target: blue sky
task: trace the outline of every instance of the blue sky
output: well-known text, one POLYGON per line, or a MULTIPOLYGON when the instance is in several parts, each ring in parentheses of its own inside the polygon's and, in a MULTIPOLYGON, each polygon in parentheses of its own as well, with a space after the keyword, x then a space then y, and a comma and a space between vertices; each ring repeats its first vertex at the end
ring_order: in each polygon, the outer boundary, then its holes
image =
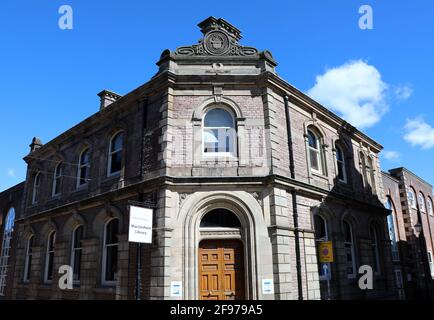
POLYGON ((224 18, 242 30, 243 35, 242 44, 270 50, 279 64, 277 71, 286 80, 303 91, 311 93, 323 102, 334 104, 333 108, 338 113, 359 121, 363 131, 386 147, 382 162, 382 170, 403 165, 434 184, 434 172, 430 167, 434 154, 434 37, 434 2, 430 0, 406 1, 341 0, 291 1, 172 1, 156 2, 133 0, 114 1, 56 0, 2 0, 0 4, 0 121, 0 191, 24 180, 26 167, 22 159, 29 151, 28 145, 34 135, 47 142, 98 110, 99 104, 97 93, 107 88, 123 95, 150 79, 157 70, 155 64, 163 50, 196 43, 201 34, 196 24, 211 15, 224 18), (373 10, 374 30, 360 30, 359 25, 359 6, 369 4, 373 10), (66 4, 73 8, 73 30, 60 30, 58 26, 59 7, 66 4), (362 83, 348 84, 345 80, 347 76, 359 75, 362 83), (349 95, 358 84, 366 87, 360 95, 349 95), (338 101, 324 92, 333 92, 344 97, 338 101))

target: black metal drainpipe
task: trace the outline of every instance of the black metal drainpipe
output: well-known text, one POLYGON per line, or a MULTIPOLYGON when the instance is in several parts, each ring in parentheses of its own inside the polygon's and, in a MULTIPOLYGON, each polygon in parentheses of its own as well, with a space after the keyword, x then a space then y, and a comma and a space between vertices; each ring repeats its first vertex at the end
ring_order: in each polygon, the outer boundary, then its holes
MULTIPOLYGON (((141 143, 140 164, 140 180, 143 180, 144 170, 143 164, 144 158, 144 146, 145 132, 147 121, 147 114, 148 100, 146 99, 142 101, 141 100, 140 104, 142 111, 142 127, 141 125, 142 133, 141 132, 142 139, 141 143)), ((136 300, 142 300, 141 292, 142 288, 141 284, 142 280, 141 278, 142 270, 142 247, 141 243, 137 243, 136 268, 136 281, 135 296, 136 300)), ((138 202, 143 203, 144 201, 144 196, 143 192, 140 192, 138 202)))
MULTIPOLYGON (((297 193, 295 189, 291 190, 292 198, 293 215, 294 229, 295 240, 296 260, 296 264, 298 287, 298 292, 299 300, 303 300, 302 276, 301 267, 302 269, 301 260, 300 248, 299 225, 298 218, 297 197, 297 193)), ((288 141, 288 148, 290 164, 290 171, 291 179, 295 179, 295 171, 293 150, 292 143, 292 132, 290 119, 290 112, 288 100, 288 96, 285 95, 284 99, 287 129, 288 141)))

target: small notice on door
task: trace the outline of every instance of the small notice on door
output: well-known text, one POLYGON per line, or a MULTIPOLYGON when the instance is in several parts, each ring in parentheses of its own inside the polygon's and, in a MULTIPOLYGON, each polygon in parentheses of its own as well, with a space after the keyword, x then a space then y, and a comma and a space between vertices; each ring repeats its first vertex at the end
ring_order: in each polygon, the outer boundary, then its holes
POLYGON ((182 282, 180 281, 172 281, 171 284, 171 297, 181 297, 182 299, 182 282))
POLYGON ((264 295, 267 294, 274 294, 274 284, 273 279, 263 279, 262 282, 262 290, 264 295))

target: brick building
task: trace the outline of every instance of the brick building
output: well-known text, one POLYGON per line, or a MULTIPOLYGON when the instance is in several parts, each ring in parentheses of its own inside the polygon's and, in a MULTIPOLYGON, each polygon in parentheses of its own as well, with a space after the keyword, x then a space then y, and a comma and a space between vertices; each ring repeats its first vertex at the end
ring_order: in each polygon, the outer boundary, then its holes
POLYGON ((171 296, 171 283, 182 282, 182 299, 334 299, 397 298, 389 237, 382 179, 378 156, 382 146, 280 78, 275 71, 277 64, 270 52, 240 45, 241 32, 225 20, 211 17, 198 24, 204 36, 197 44, 163 52, 158 63, 159 71, 150 81, 122 96, 106 90, 100 93, 100 111, 44 145, 38 138, 32 141, 30 153, 25 157, 28 169, 21 202, 8 205, 17 208, 13 237, 15 244, 13 259, 14 273, 8 273, 8 299, 134 299, 135 291, 137 245, 128 242, 129 204, 140 202, 154 208, 154 232, 152 245, 143 245, 142 264, 142 299, 181 299, 171 296), (322 241, 333 241, 334 262, 329 265, 331 279, 328 286, 326 270, 318 263, 317 244, 322 241), (371 265, 374 270, 374 290, 362 291, 358 285, 358 270, 360 265, 371 265), (63 265, 71 265, 74 270, 74 290, 59 290, 57 269, 63 265), (270 278, 273 284, 273 291, 264 285, 270 278))
MULTIPOLYGON (((393 220, 388 221, 389 229, 395 236, 391 236, 392 242, 392 248, 394 248, 393 261, 396 276, 400 279, 403 285, 404 293, 409 299, 420 298, 426 297, 427 291, 433 290, 434 268, 433 254, 434 230, 433 190, 430 184, 407 169, 402 167, 390 170, 387 174, 383 172, 383 183, 387 198, 385 206, 393 212, 393 220), (421 231, 418 231, 416 226, 419 222, 421 226, 421 231), (397 239, 394 245, 393 238, 397 239)), ((433 292, 431 292, 429 298, 434 298, 433 292)))

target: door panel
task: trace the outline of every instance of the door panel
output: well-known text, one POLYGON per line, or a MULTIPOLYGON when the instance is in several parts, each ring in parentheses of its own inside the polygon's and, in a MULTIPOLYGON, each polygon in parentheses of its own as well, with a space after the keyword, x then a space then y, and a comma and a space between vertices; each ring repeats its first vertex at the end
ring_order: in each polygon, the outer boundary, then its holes
POLYGON ((205 300, 236 300, 245 299, 243 257, 242 246, 241 242, 232 240, 213 240, 211 241, 205 241, 200 244, 199 255, 200 291, 200 299, 205 300))

